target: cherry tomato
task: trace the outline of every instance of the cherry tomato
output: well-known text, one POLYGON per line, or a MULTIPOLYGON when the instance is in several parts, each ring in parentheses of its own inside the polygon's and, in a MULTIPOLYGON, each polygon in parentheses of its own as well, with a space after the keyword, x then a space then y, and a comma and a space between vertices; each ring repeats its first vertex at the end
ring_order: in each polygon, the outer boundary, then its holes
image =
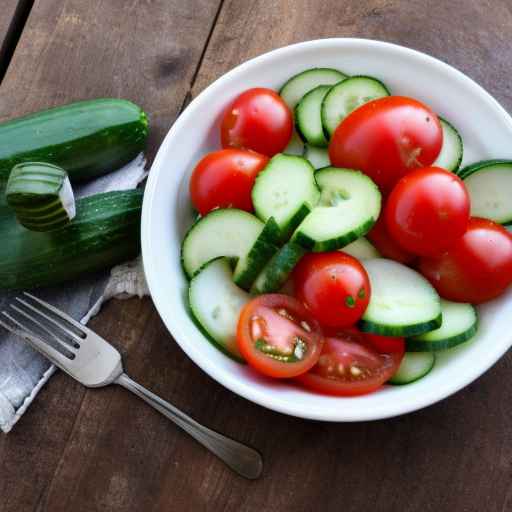
POLYGON ((268 157, 255 152, 237 149, 225 149, 210 153, 201 159, 194 169, 190 182, 190 192, 193 205, 200 214, 204 215, 215 208, 235 207, 249 212, 253 211, 251 193, 257 174, 267 165, 268 157))
POLYGON ((294 270, 293 277, 296 296, 302 301, 323 326, 342 327, 353 325, 360 319, 367 307, 370 297, 370 285, 368 276, 364 268, 357 259, 345 253, 337 251, 326 253, 311 253, 304 256, 294 270))
POLYGON ((227 109, 221 121, 221 141, 224 148, 234 147, 249 149, 270 156, 274 155, 284 150, 290 141, 293 129, 293 115, 289 108, 279 95, 274 90, 263 88, 252 88, 239 95, 227 109))
POLYGON ((404 264, 410 264, 415 260, 416 256, 407 252, 395 242, 388 232, 384 216, 382 214, 366 236, 372 243, 383 257, 391 259, 404 264))
POLYGON ((420 260, 419 268, 422 273, 432 284, 443 298, 454 301, 478 304, 494 298, 502 294, 512 281, 512 236, 506 229, 490 220, 478 218, 471 218, 466 232, 448 251, 438 258, 424 258, 420 260))
POLYGON ((398 368, 403 357, 403 353, 382 354, 377 352, 360 332, 349 330, 351 331, 340 332, 336 338, 330 337, 325 339, 321 355, 316 365, 308 372, 299 376, 297 380, 310 389, 324 394, 342 396, 352 396, 365 394, 375 391, 391 378, 398 368))
POLYGON ((437 167, 429 167, 410 172, 397 183, 387 200, 385 214, 388 231, 397 243, 409 252, 422 256, 439 256, 449 248, 459 238, 464 234, 467 228, 470 216, 470 200, 469 195, 461 179, 453 173, 437 167))
POLYGON ((394 337, 382 336, 370 333, 364 333, 365 337, 376 350, 380 353, 388 353, 386 354, 397 353, 403 355, 405 351, 405 342, 404 338, 400 337, 394 337))
POLYGON ((261 373, 275 378, 287 378, 294 377, 309 370, 318 361, 323 343, 323 336, 319 324, 297 299, 281 294, 270 294, 257 297, 245 305, 240 314, 237 331, 237 345, 241 354, 252 367, 261 373))
POLYGON ((397 181, 411 170, 431 165, 437 157, 441 149, 443 137, 442 129, 437 116, 431 109, 414 99, 398 96, 389 96, 369 102, 356 109, 341 122, 334 133, 329 146, 329 154, 332 166, 359 169, 371 177, 386 195, 397 181))

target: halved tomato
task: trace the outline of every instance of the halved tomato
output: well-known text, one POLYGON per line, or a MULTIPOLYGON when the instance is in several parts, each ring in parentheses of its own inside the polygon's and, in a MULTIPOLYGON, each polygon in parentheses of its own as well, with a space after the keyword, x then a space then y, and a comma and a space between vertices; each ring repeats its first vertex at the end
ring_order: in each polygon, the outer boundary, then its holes
POLYGON ((363 334, 352 328, 344 331, 339 330, 337 337, 330 337, 325 339, 322 352, 317 364, 308 372, 295 379, 311 390, 324 394, 339 396, 353 396, 371 393, 379 388, 392 377, 397 370, 404 354, 397 352, 386 354, 377 352, 363 334))
POLYGON ((256 297, 244 306, 240 314, 237 331, 237 346, 244 359, 255 369, 261 373, 275 378, 288 378, 297 376, 309 370, 318 360, 323 344, 323 337, 321 329, 318 323, 297 299, 283 294, 268 294, 256 297))

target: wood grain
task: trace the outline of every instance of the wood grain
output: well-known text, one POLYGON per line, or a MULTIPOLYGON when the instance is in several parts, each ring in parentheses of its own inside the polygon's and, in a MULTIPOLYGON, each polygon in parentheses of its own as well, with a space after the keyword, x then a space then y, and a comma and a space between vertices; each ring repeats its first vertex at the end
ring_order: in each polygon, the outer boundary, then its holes
MULTIPOLYGON (((200 371, 173 342, 148 299, 110 303, 93 323, 94 328, 122 349, 129 374, 210 426, 259 447, 267 460, 263 477, 253 483, 238 478, 184 434, 122 389, 86 391, 63 375, 56 375, 12 433, 0 439, 0 512, 29 511, 255 511, 334 511, 425 512, 472 511, 501 512, 512 511, 512 411, 511 354, 504 357, 493 369, 457 395, 427 409, 404 417, 377 422, 353 424, 323 424, 287 417, 256 406, 225 390, 200 371)), ((191 87, 193 96, 218 76, 248 58, 289 43, 314 38, 340 36, 369 37, 396 42, 430 53, 462 69, 489 89, 507 107, 512 109, 512 92, 508 75, 512 54, 512 11, 508 0, 461 0, 425 2, 421 0, 252 0, 225 0, 196 78, 193 73, 218 4, 193 2, 47 1, 37 3, 0 95, 0 115, 8 116, 81 97, 112 94, 132 98, 148 108, 153 118, 153 144, 157 144, 191 87), (32 82, 24 79, 32 66, 32 82)))

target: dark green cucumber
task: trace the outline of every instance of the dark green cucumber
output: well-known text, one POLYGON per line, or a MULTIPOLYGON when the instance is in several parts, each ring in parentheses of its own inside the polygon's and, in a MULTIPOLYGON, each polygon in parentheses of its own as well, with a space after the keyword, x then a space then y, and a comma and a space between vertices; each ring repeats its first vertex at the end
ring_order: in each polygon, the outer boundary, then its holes
POLYGON ((27 116, 0 123, 0 183, 7 180, 11 169, 18 163, 30 161, 41 161, 60 166, 67 171, 72 182, 82 181, 105 174, 126 164, 144 149, 148 131, 148 123, 146 115, 138 106, 129 101, 121 99, 94 99, 70 104, 35 113, 27 116))
POLYGON ((27 230, 18 223, 13 213, 7 209, 0 209, 0 232, 3 240, 0 246, 0 289, 27 289, 57 284, 78 278, 86 273, 101 270, 136 256, 140 250, 140 220, 143 192, 138 190, 103 193, 80 199, 76 202, 76 216, 72 223, 60 229, 45 233, 39 233, 27 230))
POLYGON ((9 177, 5 193, 7 202, 14 211, 19 222, 28 229, 35 231, 50 231, 66 225, 74 218, 76 210, 74 196, 67 173, 60 167, 45 163, 36 162, 18 163, 12 170, 9 177))

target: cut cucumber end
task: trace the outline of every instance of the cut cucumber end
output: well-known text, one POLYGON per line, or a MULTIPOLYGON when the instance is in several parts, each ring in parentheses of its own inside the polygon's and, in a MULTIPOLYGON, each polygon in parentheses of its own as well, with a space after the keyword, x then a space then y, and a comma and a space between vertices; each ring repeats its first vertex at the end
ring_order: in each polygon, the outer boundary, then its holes
POLYGON ((313 146, 310 144, 305 144, 303 148, 303 155, 311 164, 317 170, 331 165, 327 148, 320 148, 313 146))
POLYGON ((416 352, 414 353, 406 353, 403 358, 399 368, 392 378, 388 382, 389 384, 396 385, 403 385, 415 382, 427 375, 433 368, 435 364, 435 355, 431 352, 416 352))
POLYGON ((443 133, 443 144, 440 153, 435 162, 431 165, 440 167, 452 172, 457 172, 463 159, 463 142, 459 133, 451 123, 440 117, 439 118, 443 133))
POLYGON ((323 99, 330 89, 329 85, 320 85, 305 94, 295 109, 295 118, 297 131, 306 142, 317 147, 327 147, 328 143, 323 130, 321 115, 321 107, 323 99))
POLYGON ((377 249, 366 238, 362 237, 347 245, 340 249, 341 251, 350 255, 360 260, 366 260, 376 258, 380 258, 381 256, 377 249))

